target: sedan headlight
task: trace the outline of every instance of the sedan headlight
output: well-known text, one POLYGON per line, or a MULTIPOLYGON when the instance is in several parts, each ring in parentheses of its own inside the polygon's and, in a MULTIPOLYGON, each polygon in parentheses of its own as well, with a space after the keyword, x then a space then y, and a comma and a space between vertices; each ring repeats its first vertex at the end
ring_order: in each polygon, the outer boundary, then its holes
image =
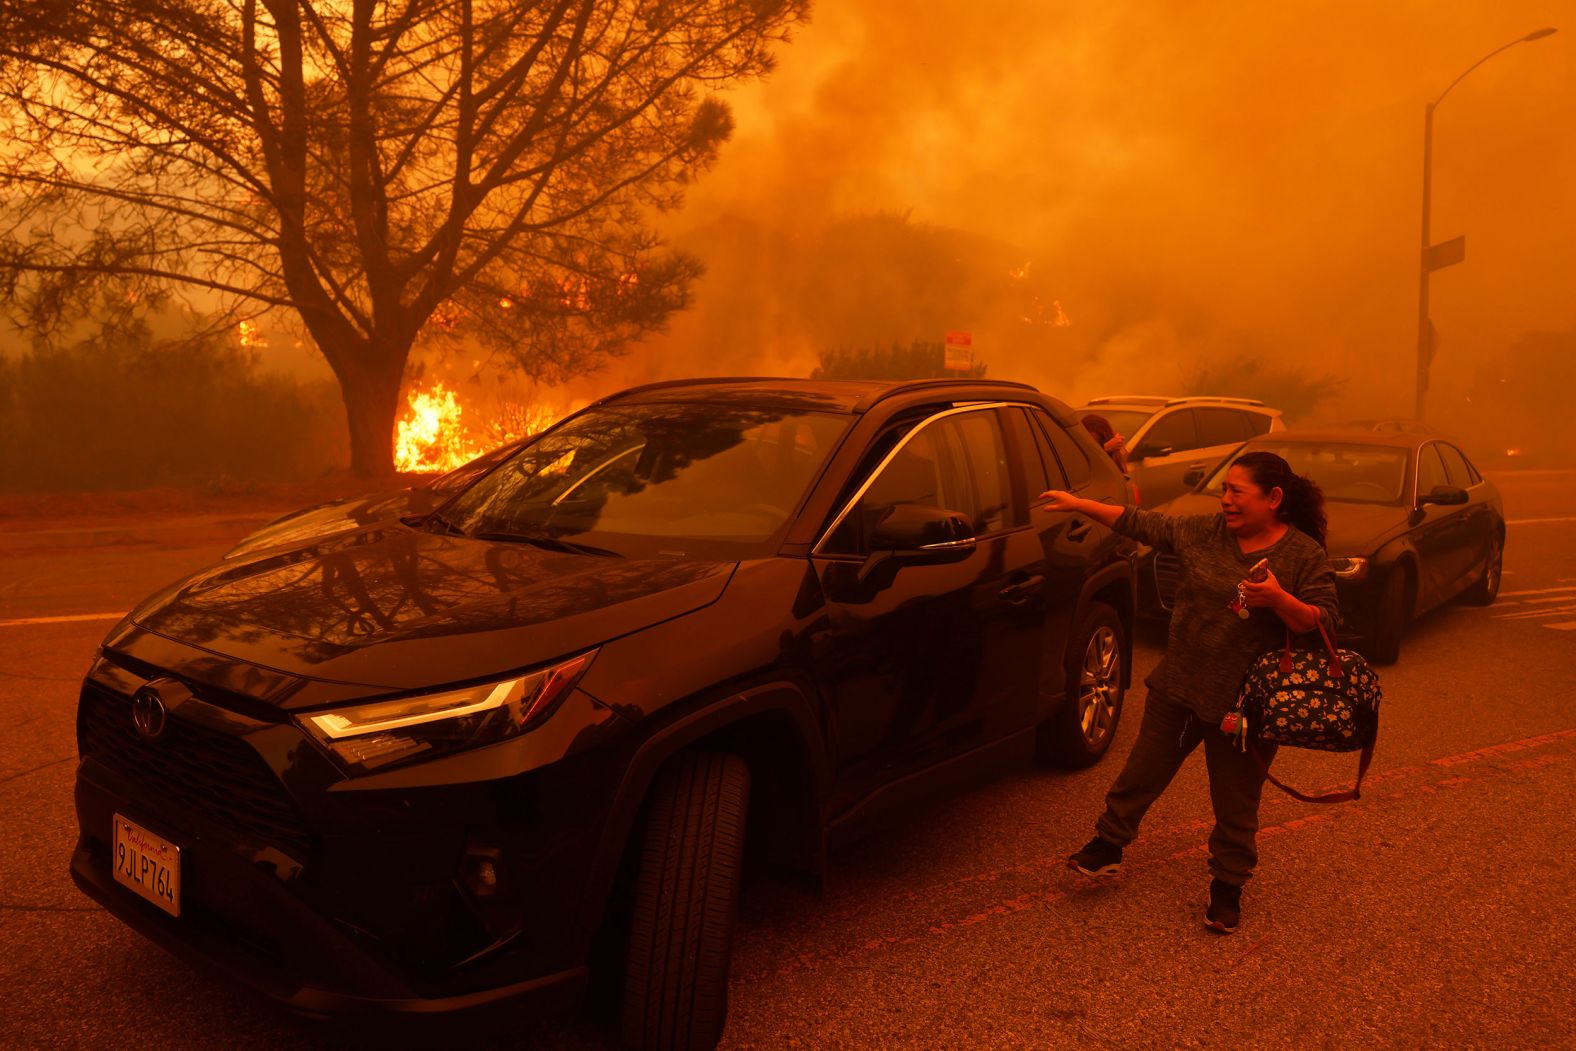
POLYGON ((1336 577, 1340 579, 1355 581, 1364 579, 1368 573, 1370 564, 1368 558, 1358 557, 1329 559, 1329 563, 1336 577))
POLYGON ((522 676, 453 690, 377 702, 298 716, 297 723, 350 769, 365 773, 416 758, 431 759, 450 753, 496 743, 521 735, 545 719, 588 669, 596 650, 522 676))

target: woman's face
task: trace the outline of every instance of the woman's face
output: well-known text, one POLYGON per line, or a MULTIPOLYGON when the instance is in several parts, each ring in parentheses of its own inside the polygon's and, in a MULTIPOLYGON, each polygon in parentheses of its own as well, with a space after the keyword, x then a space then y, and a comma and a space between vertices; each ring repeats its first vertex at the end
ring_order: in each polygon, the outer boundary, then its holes
POLYGON ((1250 472, 1245 467, 1235 466, 1228 470, 1221 496, 1222 510, 1228 530, 1235 534, 1252 536, 1269 527, 1274 521, 1282 499, 1282 491, 1277 487, 1266 492, 1255 483, 1250 472))

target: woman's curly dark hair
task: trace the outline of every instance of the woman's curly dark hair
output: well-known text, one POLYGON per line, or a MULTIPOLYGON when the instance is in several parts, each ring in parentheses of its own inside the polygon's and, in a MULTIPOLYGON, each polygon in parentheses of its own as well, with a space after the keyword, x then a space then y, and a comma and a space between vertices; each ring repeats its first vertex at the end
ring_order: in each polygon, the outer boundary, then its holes
POLYGON ((1287 461, 1279 455, 1265 451, 1251 451, 1238 458, 1232 466, 1246 469, 1255 484, 1266 494, 1276 487, 1282 491, 1282 500, 1277 510, 1277 517, 1311 537, 1322 547, 1326 547, 1327 521, 1322 490, 1314 481, 1293 471, 1287 461))

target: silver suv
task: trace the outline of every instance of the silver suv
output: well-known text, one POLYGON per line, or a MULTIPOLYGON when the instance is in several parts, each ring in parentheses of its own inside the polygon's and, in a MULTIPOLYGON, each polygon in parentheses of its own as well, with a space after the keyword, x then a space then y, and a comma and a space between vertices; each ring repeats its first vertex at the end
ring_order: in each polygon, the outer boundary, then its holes
POLYGON ((1280 411, 1254 399, 1219 397, 1112 396, 1093 399, 1075 410, 1079 416, 1102 415, 1125 440, 1130 473, 1142 507, 1154 507, 1190 490, 1218 461, 1247 439, 1285 428, 1280 411))

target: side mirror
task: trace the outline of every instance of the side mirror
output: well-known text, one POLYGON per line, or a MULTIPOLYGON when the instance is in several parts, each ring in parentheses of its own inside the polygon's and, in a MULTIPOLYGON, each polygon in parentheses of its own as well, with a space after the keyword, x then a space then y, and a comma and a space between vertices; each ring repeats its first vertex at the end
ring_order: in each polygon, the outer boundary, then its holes
POLYGON ((974 530, 967 517, 959 513, 935 508, 927 505, 905 503, 895 505, 885 510, 873 529, 870 544, 873 554, 893 556, 904 564, 944 564, 965 560, 977 546, 974 530))
POLYGON ((1173 454, 1174 446, 1150 444, 1146 442, 1139 445, 1132 453, 1132 459, 1141 460, 1153 457, 1165 457, 1173 454))
POLYGON ((1452 505, 1462 505, 1469 502, 1469 496, 1465 489, 1459 487, 1446 485, 1438 485, 1420 497, 1418 503, 1420 507, 1429 504, 1452 505))

